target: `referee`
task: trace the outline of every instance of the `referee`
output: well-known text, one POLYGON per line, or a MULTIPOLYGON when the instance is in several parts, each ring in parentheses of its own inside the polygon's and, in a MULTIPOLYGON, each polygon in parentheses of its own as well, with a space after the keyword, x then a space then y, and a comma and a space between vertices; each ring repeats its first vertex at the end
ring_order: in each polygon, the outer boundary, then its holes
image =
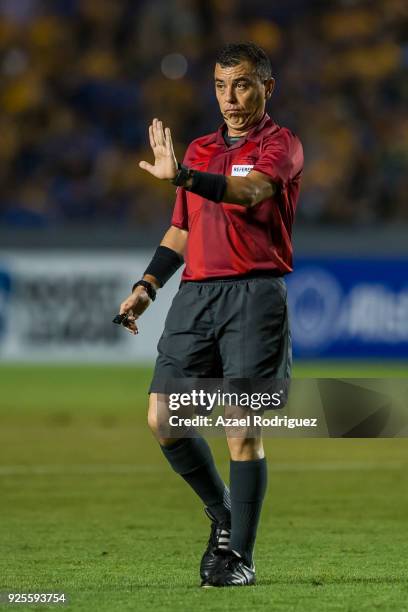
POLYGON ((289 379, 291 367, 291 346, 284 275, 292 271, 292 253, 291 236, 303 164, 301 141, 288 129, 277 125, 265 112, 266 103, 273 93, 275 83, 267 54, 254 43, 227 44, 217 56, 214 75, 216 96, 224 122, 217 131, 194 140, 188 147, 182 164, 178 163, 174 153, 170 129, 155 118, 149 128, 149 138, 154 157, 154 166, 142 160, 139 166, 157 179, 171 181, 177 188, 175 205, 171 223, 143 276, 134 286, 131 294, 120 306, 123 323, 132 334, 137 334, 136 320, 156 297, 156 293, 185 261, 182 281, 166 318, 165 328, 158 345, 158 356, 150 389, 148 422, 168 462, 201 499, 211 523, 210 538, 200 566, 201 586, 244 586, 256 583, 253 550, 267 482, 267 468, 261 434, 227 438, 230 455, 230 480, 228 489, 218 473, 208 443, 196 431, 194 437, 172 438, 163 436, 158 409, 159 394, 163 391, 163 382, 183 378, 264 379, 289 379))

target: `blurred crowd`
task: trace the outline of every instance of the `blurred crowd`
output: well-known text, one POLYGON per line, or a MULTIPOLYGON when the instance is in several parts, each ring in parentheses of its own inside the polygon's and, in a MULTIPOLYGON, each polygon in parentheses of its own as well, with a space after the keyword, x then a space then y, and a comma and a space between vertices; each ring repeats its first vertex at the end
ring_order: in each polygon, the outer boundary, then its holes
POLYGON ((137 167, 140 159, 151 160, 146 128, 154 115, 171 127, 179 157, 193 138, 216 129, 221 122, 213 91, 212 73, 215 52, 225 41, 252 40, 263 46, 270 56, 278 86, 268 109, 275 121, 291 128, 303 140, 306 162, 298 218, 302 223, 368 224, 408 221, 407 190, 408 132, 408 3, 404 0, 318 0, 65 0, 0 0, 0 225, 17 227, 117 224, 144 227, 170 217, 175 192, 167 183, 156 181, 137 167))

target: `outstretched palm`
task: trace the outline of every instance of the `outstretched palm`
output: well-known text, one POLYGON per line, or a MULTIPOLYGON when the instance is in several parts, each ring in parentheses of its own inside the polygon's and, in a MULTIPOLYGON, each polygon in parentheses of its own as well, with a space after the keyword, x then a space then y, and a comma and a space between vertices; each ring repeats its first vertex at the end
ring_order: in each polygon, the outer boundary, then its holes
POLYGON ((139 166, 157 178, 162 179, 173 179, 177 173, 177 161, 174 153, 170 128, 163 129, 163 123, 157 119, 153 119, 152 123, 149 127, 149 138, 154 156, 154 165, 144 161, 139 162, 139 166))

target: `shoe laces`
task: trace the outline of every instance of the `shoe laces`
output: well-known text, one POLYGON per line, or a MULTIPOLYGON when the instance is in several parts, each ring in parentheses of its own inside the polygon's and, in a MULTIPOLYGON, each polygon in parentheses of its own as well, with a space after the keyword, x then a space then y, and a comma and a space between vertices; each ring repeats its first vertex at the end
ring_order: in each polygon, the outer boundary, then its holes
POLYGON ((255 571, 255 567, 252 563, 252 566, 247 565, 246 561, 234 551, 229 549, 225 550, 219 549, 216 552, 216 554, 223 558, 223 564, 222 566, 224 570, 228 570, 235 571, 240 564, 250 567, 255 571))
POLYGON ((220 571, 235 571, 237 565, 242 559, 235 554, 234 552, 229 549, 218 549, 214 552, 220 559, 219 565, 218 567, 220 571))

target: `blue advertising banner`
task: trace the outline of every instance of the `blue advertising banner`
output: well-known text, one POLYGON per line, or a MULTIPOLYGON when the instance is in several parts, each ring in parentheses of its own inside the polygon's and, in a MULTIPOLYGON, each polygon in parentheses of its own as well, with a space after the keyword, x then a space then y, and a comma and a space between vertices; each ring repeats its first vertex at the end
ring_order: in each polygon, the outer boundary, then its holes
POLYGON ((385 259, 299 258, 295 263, 295 272, 287 277, 288 292, 293 339, 294 355, 298 357, 379 358, 408 358, 408 259, 385 259))
MULTIPOLYGON (((0 252, 0 361, 115 361, 151 363, 157 354, 157 344, 169 306, 179 284, 179 274, 174 276, 161 291, 161 299, 144 316, 140 326, 140 336, 136 342, 130 334, 122 334, 120 329, 110 322, 129 287, 129 270, 143 272, 151 254, 147 252, 110 254, 62 253, 52 255, 48 253, 0 252), (96 295, 99 307, 95 310, 87 308, 96 295)), ((351 259, 315 257, 297 259, 294 272, 286 277, 295 357, 306 358, 375 358, 408 359, 408 259, 351 259)))

